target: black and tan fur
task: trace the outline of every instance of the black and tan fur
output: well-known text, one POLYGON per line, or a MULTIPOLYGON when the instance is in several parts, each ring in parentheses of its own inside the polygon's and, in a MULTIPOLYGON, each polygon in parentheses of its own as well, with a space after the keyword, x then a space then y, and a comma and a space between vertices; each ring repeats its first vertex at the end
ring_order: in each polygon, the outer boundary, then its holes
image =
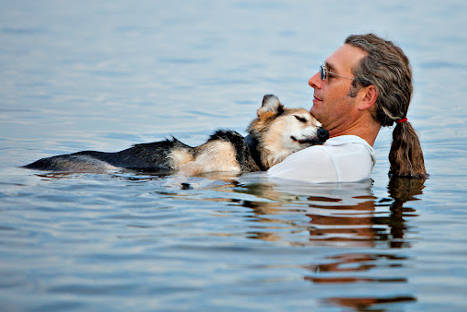
POLYGON ((237 173, 265 170, 278 163, 294 152, 315 144, 322 144, 329 136, 327 131, 322 128, 320 123, 305 109, 285 108, 276 96, 270 95, 265 95, 261 106, 257 112, 257 118, 252 121, 248 128, 249 135, 245 138, 236 131, 226 130, 217 130, 204 144, 194 147, 187 145, 174 138, 162 141, 135 145, 130 148, 114 153, 87 151, 44 158, 25 166, 30 169, 49 170, 71 172, 105 172, 109 170, 123 169, 164 174, 177 172, 186 175, 196 175, 209 172, 226 171, 237 173))

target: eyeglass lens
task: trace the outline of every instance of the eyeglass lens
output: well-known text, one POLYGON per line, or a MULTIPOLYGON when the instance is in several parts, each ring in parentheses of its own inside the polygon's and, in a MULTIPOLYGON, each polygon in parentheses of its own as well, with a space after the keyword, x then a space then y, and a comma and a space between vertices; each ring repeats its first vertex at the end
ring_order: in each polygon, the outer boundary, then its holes
POLYGON ((326 80, 327 76, 327 70, 325 66, 324 65, 320 65, 320 76, 321 80, 326 80))

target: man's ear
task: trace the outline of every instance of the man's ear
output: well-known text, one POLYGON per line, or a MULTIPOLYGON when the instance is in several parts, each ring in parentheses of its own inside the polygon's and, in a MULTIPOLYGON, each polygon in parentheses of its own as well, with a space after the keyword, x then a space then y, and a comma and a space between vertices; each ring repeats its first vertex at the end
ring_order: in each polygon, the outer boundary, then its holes
POLYGON ((369 86, 361 88, 358 95, 361 98, 359 102, 358 109, 361 110, 365 110, 369 109, 374 106, 376 102, 378 97, 378 93, 374 85, 369 85, 369 86))

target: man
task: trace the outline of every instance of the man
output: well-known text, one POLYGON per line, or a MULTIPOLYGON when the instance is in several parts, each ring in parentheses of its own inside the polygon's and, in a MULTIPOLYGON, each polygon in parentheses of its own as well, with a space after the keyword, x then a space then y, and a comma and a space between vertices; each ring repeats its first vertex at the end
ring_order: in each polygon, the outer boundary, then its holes
POLYGON ((268 176, 311 182, 352 182, 369 179, 375 163, 374 151, 372 147, 381 127, 396 124, 393 133, 393 141, 389 157, 391 165, 390 174, 398 176, 415 177, 426 177, 423 155, 417 135, 406 117, 412 93, 412 75, 408 59, 399 47, 373 34, 348 36, 343 45, 326 59, 319 72, 310 78, 309 84, 314 90, 314 97, 311 112, 330 133, 330 139, 323 145, 310 147, 291 155, 282 162, 269 169, 268 176))

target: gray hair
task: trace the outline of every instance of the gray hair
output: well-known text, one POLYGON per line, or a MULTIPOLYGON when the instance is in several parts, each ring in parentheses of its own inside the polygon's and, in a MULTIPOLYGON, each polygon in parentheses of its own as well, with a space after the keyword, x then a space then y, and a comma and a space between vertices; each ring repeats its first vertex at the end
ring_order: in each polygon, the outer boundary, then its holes
MULTIPOLYGON (((373 118, 383 126, 392 126, 395 121, 400 121, 406 117, 413 89, 412 82, 412 73, 408 58, 401 49, 392 42, 383 39, 373 34, 365 34, 363 35, 351 35, 345 39, 345 43, 361 49, 367 53, 353 69, 354 79, 348 95, 355 97, 361 87, 373 85, 377 91, 378 95, 372 114, 373 118)), ((417 134, 410 123, 406 121, 398 123, 393 131, 393 140, 389 157, 391 165, 390 174, 399 176, 416 177, 427 177, 423 155, 417 134)))
POLYGON ((412 84, 412 73, 408 58, 401 49, 390 41, 387 41, 373 34, 368 34, 364 35, 350 35, 344 42, 360 49, 368 53, 353 70, 355 78, 352 83, 352 93, 356 95, 356 91, 363 86, 374 85, 378 94, 378 98, 376 102, 376 108, 372 116, 383 126, 392 126, 395 121, 404 118, 407 113, 413 89, 412 84))

